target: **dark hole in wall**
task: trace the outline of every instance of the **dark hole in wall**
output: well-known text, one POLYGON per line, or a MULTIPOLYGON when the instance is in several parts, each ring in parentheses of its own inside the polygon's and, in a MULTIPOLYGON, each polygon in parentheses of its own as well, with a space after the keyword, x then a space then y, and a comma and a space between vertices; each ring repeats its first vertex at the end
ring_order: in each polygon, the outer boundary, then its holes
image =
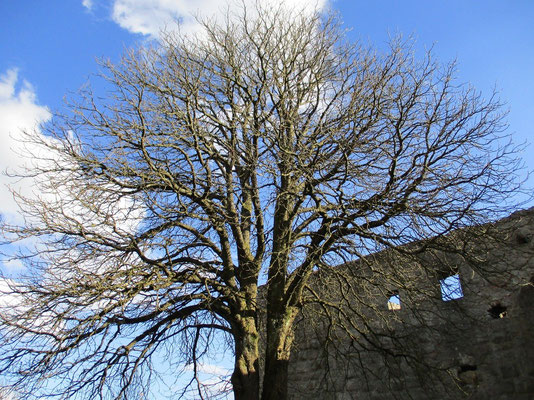
POLYGON ((499 303, 494 303, 488 310, 489 315, 493 318, 495 319, 504 318, 507 316, 507 307, 499 303))
POLYGON ((478 385, 477 366, 473 364, 460 364, 458 371, 458 377, 462 385, 466 384, 467 385, 478 385))
POLYGON ((463 364, 459 366, 458 373, 461 373, 469 371, 475 371, 477 370, 477 366, 475 365, 467 364, 463 364))

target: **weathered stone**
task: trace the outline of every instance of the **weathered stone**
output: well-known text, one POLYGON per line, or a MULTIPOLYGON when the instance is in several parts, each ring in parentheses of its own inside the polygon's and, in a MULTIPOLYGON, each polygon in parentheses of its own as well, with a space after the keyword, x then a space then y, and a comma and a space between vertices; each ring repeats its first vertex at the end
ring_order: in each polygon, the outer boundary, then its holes
MULTIPOLYGON (((417 346, 414 350, 429 360, 434 367, 441 370, 441 384, 426 383, 427 371, 407 363, 405 359, 389 358, 371 348, 366 350, 353 343, 336 343, 337 348, 344 357, 326 356, 324 342, 317 330, 311 334, 307 323, 300 324, 296 332, 297 344, 300 350, 293 353, 289 370, 290 398, 294 400, 342 399, 383 400, 411 398, 415 400, 468 398, 473 400, 502 399, 526 400, 534 398, 534 242, 534 208, 517 213, 495 224, 508 236, 496 246, 485 249, 486 266, 492 267, 497 273, 489 283, 456 259, 451 264, 458 265, 458 271, 466 288, 461 299, 432 304, 414 303, 411 307, 428 307, 428 312, 423 309, 419 314, 432 329, 417 329, 417 320, 413 317, 402 291, 397 292, 400 299, 400 306, 390 311, 393 319, 379 326, 391 338, 382 342, 389 346, 395 346, 394 337, 401 341, 408 337, 417 346), (448 315, 446 322, 440 315, 448 315)), ((384 289, 383 309, 387 310, 388 294, 392 293, 389 287, 384 289)))

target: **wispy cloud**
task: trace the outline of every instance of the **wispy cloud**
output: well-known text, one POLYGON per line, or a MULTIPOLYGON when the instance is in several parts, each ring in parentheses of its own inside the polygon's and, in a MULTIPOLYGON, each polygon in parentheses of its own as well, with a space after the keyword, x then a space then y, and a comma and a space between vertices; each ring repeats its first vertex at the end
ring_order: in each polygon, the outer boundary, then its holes
POLYGON ((25 268, 21 260, 19 259, 10 259, 6 261, 2 261, 4 267, 6 267, 9 271, 20 270, 24 269, 25 268))
POLYGON ((0 310, 3 308, 8 308, 16 306, 20 302, 15 294, 13 294, 13 288, 16 284, 15 282, 9 279, 1 278, 0 276, 0 310))
POLYGON ((19 208, 10 189, 28 199, 33 200, 38 198, 56 206, 53 210, 58 210, 59 216, 66 214, 65 219, 73 223, 82 225, 100 232, 110 234, 118 229, 122 232, 134 232, 142 216, 142 212, 134 207, 133 199, 126 196, 110 199, 108 213, 98 213, 87 203, 93 197, 97 196, 101 198, 114 188, 101 186, 96 187, 90 186, 86 187, 70 177, 69 172, 72 168, 74 161, 61 152, 61 145, 52 137, 43 135, 39 129, 40 124, 47 122, 52 116, 47 107, 38 104, 35 91, 26 80, 19 84, 17 69, 10 69, 0 77, 0 144, 0 195, 0 214, 10 222, 20 223, 19 208), (34 177, 30 173, 37 168, 51 171, 34 177), (14 173, 26 174, 30 171, 29 177, 22 179, 10 176, 14 173), (58 167, 63 167, 63 173, 54 172, 58 167), (104 220, 112 219, 107 225, 104 220))
MULTIPOLYGON (((207 398, 220 398, 225 393, 230 395, 231 389, 229 378, 233 370, 213 364, 208 364, 200 363, 197 367, 199 382, 202 391, 207 398)), ((193 371, 193 365, 191 363, 185 367, 185 371, 193 371)))
POLYGON ((82 3, 83 6, 89 10, 92 10, 93 4, 93 0, 83 0, 82 3))
MULTIPOLYGON (((213 375, 221 377, 228 376, 233 372, 227 368, 222 367, 218 365, 201 363, 197 366, 199 372, 204 374, 213 375)), ((193 371, 194 367, 193 364, 189 364, 183 369, 186 371, 193 371)))
MULTIPOLYGON (((198 32, 200 27, 195 17, 210 17, 220 21, 227 9, 232 9, 244 6, 252 10, 256 0, 115 0, 113 6, 112 17, 115 22, 130 32, 157 37, 162 29, 172 27, 176 22, 180 22, 182 32, 189 34, 198 32)), ((329 0, 263 0, 260 5, 268 7, 283 4, 289 9, 312 10, 325 8, 329 0)))
POLYGON ((0 387, 0 399, 5 400, 16 400, 17 398, 13 393, 13 392, 8 389, 9 388, 0 387))
POLYGON ((27 155, 32 151, 19 140, 23 131, 30 131, 38 129, 39 124, 43 123, 51 118, 51 114, 47 107, 38 104, 34 88, 26 81, 19 82, 17 69, 12 68, 0 76, 0 122, 0 141, 2 145, 0 149, 0 202, 0 213, 8 217, 14 217, 17 213, 18 207, 6 185, 10 185, 24 191, 23 185, 32 185, 28 182, 22 182, 8 176, 3 172, 19 170, 31 161, 27 155))

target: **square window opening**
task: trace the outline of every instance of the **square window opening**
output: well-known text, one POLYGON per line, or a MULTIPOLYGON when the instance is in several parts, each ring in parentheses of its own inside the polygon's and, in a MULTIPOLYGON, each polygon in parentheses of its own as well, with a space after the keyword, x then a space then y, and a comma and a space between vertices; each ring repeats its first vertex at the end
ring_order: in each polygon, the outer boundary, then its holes
POLYGON ((443 301, 447 301, 459 299, 463 297, 463 293, 461 285, 459 273, 448 277, 440 281, 441 293, 443 301))

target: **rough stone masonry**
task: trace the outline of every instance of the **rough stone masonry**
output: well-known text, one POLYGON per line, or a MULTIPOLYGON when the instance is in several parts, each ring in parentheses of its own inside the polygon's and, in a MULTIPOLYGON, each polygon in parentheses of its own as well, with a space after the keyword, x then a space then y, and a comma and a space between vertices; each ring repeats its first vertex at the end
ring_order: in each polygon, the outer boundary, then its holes
MULTIPOLYGON (((363 329, 347 335, 348 327, 341 331, 323 318, 313 318, 313 308, 305 313, 296 330, 296 347, 292 354, 289 375, 289 391, 291 399, 373 400, 404 399, 459 399, 526 400, 534 397, 534 208, 514 213, 509 217, 479 229, 466 244, 474 249, 472 261, 443 251, 419 255, 419 263, 432 263, 455 268, 460 285, 449 299, 443 293, 443 280, 435 279, 435 302, 427 299, 410 303, 402 289, 388 288, 389 294, 373 299, 376 313, 368 314, 370 330, 363 329), (489 279, 476 272, 479 266, 486 267, 492 271, 489 279)), ((346 270, 362 271, 362 261, 347 265, 346 270)), ((383 254, 373 258, 368 264, 387 262, 387 256, 383 254)), ((364 320, 366 310, 355 308, 354 313, 364 320)))

